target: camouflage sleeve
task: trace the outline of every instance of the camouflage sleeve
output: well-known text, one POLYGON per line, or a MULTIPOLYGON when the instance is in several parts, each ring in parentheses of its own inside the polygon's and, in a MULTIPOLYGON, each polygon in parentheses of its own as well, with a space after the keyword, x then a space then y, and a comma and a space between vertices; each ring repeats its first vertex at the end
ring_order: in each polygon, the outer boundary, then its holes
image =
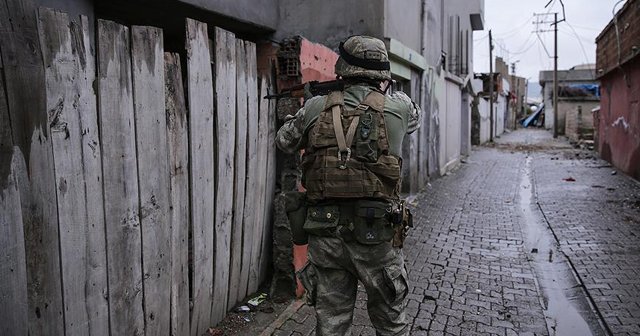
POLYGON ((305 107, 302 107, 294 116, 290 115, 286 115, 284 125, 278 130, 275 141, 277 147, 284 152, 291 154, 300 149, 304 146, 303 139, 305 131, 305 107))
POLYGON ((419 105, 412 101, 411 104, 409 117, 408 124, 408 128, 407 133, 412 133, 417 130, 420 126, 420 122, 422 114, 422 113, 421 109, 419 105))
POLYGON ((405 104, 408 111, 408 124, 407 133, 412 133, 420 127, 421 109, 417 103, 413 102, 404 92, 398 91, 392 94, 393 98, 403 102, 405 104))

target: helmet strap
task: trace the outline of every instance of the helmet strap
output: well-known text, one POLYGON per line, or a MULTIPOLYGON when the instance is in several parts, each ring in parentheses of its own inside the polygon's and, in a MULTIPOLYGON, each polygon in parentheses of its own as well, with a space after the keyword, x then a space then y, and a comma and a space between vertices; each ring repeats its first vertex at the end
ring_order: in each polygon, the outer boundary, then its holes
POLYGON ((345 61, 347 63, 351 65, 360 67, 369 70, 376 70, 381 71, 390 70, 390 63, 387 61, 383 61, 372 59, 364 59, 356 57, 348 53, 344 48, 344 44, 342 41, 339 46, 339 51, 340 55, 345 61))

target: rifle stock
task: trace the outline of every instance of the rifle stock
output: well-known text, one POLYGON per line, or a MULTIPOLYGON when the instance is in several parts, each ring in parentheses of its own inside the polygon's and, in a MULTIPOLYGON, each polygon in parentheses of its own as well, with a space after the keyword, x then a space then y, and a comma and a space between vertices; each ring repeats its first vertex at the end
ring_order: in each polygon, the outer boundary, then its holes
POLYGON ((344 80, 339 80, 325 81, 327 82, 312 81, 305 83, 296 85, 286 89, 277 94, 266 95, 263 99, 297 98, 303 98, 307 99, 315 96, 326 95, 333 91, 340 91, 344 89, 344 80))

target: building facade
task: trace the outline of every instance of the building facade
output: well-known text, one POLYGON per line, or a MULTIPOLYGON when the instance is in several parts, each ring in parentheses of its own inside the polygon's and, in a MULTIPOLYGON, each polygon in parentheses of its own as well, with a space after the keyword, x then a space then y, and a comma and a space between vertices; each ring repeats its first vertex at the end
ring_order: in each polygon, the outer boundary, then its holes
MULTIPOLYGON (((568 117, 570 127, 575 127, 575 123, 578 113, 578 109, 588 111, 598 105, 599 99, 599 94, 596 87, 598 83, 595 77, 595 67, 592 63, 573 67, 567 70, 559 70, 557 74, 558 84, 558 107, 553 107, 553 71, 540 71, 539 78, 539 82, 542 88, 543 100, 545 107, 545 128, 553 130, 554 126, 554 115, 557 111, 558 115, 557 120, 558 120, 557 131, 559 135, 565 135, 565 131, 568 117)), ((572 129, 569 133, 573 134, 576 132, 572 129)))
POLYGON ((596 39, 596 73, 601 86, 600 91, 601 95, 600 110, 594 115, 595 123, 597 127, 597 147, 601 157, 631 176, 640 179, 640 105, 637 100, 640 95, 640 0, 629 0, 624 5, 615 15, 613 20, 606 26, 596 39))

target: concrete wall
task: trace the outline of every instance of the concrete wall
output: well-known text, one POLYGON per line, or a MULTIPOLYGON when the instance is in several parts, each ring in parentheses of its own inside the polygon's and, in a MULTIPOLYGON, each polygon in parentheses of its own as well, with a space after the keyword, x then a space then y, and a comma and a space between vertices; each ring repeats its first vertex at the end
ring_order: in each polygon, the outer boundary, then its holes
POLYGON ((601 78, 601 109, 598 115, 598 149, 602 158, 608 161, 626 173, 640 180, 640 103, 638 103, 638 92, 640 88, 640 57, 637 57, 624 66, 624 71, 614 71, 601 78))
POLYGON ((402 0, 401 6, 397 1, 386 0, 384 3, 385 10, 384 31, 384 37, 395 39, 401 41, 406 46, 416 51, 421 52, 422 46, 422 2, 421 0, 402 0))
POLYGON ((461 155, 467 156, 470 154, 471 150, 471 102, 473 98, 468 92, 467 90, 463 90, 461 96, 461 131, 460 136, 461 146, 460 151, 461 155))
POLYGON ((479 13, 484 22, 484 0, 447 0, 443 1, 444 7, 444 16, 442 21, 443 35, 443 48, 448 54, 449 62, 454 63, 459 58, 458 62, 462 62, 462 69, 454 64, 451 64, 448 68, 458 75, 463 74, 473 73, 473 32, 470 15, 479 13))
POLYGON ((587 101, 565 100, 560 100, 558 104, 558 109, 560 113, 565 115, 564 125, 565 123, 564 133, 570 140, 575 141, 582 139, 592 139, 594 126, 593 121, 593 113, 590 111, 600 105, 600 101, 587 101))
POLYGON ((462 123, 461 118, 462 113, 461 109, 462 95, 459 83, 454 82, 447 80, 445 86, 445 95, 446 107, 444 111, 441 111, 440 118, 440 137, 441 141, 440 146, 440 169, 442 175, 460 160, 461 139, 461 127, 462 123))
POLYGON ((384 0, 355 0, 351 1, 333 0, 308 0, 303 2, 298 0, 279 0, 279 20, 274 38, 278 40, 295 35, 301 35, 313 42, 323 44, 336 51, 339 43, 349 36, 357 34, 364 34, 384 39, 384 0))
POLYGON ((180 2, 194 6, 204 10, 221 14, 242 22, 245 22, 275 30, 278 25, 278 0, 218 0, 214 1, 208 0, 178 0, 180 2))
POLYGON ((425 5, 426 9, 425 13, 426 19, 426 27, 425 31, 423 55, 425 58, 428 65, 435 67, 439 64, 441 52, 444 48, 443 43, 443 39, 444 33, 443 29, 444 7, 444 0, 425 0, 425 5))
POLYGON ((488 99, 480 98, 478 99, 479 125, 479 144, 484 144, 490 140, 490 103, 488 99))
POLYGON ((506 113, 508 104, 506 95, 500 94, 497 98, 493 105, 494 109, 494 136, 497 137, 504 133, 504 128, 506 117, 506 113))

